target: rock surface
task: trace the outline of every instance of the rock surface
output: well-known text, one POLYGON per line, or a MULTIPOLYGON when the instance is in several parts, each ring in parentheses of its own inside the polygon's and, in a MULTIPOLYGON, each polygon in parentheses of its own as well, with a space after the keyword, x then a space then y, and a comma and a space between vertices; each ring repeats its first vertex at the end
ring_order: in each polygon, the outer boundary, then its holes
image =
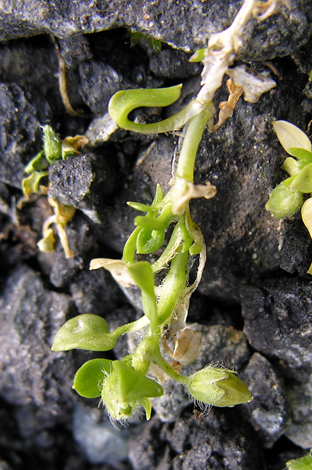
MULTIPOLYGON (((49 34, 61 38, 68 38, 75 34, 86 34, 121 27, 126 27, 143 32, 148 36, 156 38, 173 46, 188 51, 204 45, 208 36, 212 33, 222 30, 229 26, 237 13, 240 1, 231 2, 227 0, 221 4, 217 2, 203 2, 199 0, 186 0, 179 2, 160 0, 133 0, 129 1, 119 0, 105 0, 99 4, 91 4, 87 1, 76 2, 68 0, 57 4, 57 8, 46 0, 32 0, 26 4, 21 0, 16 0, 14 4, 5 3, 0 11, 0 25, 1 33, 0 40, 6 40, 18 37, 27 37, 42 34, 49 34)), ((308 0, 301 0, 291 3, 290 12, 284 5, 279 14, 265 24, 258 24, 256 34, 248 36, 248 48, 242 51, 241 56, 245 58, 269 59, 273 57, 288 55, 293 52, 294 43, 297 49, 306 42, 311 32, 312 7, 308 0)))
MULTIPOLYGON (((181 132, 147 137, 117 129, 108 117, 107 104, 113 91, 131 88, 151 88, 183 83, 181 100, 164 110, 137 109, 133 117, 143 122, 160 119, 178 111, 199 90, 201 65, 188 63, 190 53, 204 45, 209 35, 230 25, 241 2, 138 0, 92 2, 20 0, 0 3, 0 191, 0 371, 0 470, 85 470, 182 469, 283 470, 287 460, 301 456, 311 443, 311 298, 311 278, 306 273, 312 259, 312 242, 298 214, 280 223, 264 210, 270 191, 286 176, 280 168, 285 155, 270 124, 276 119, 287 119, 309 133, 312 116, 311 86, 308 80, 312 65, 311 42, 312 7, 310 0, 292 1, 290 11, 284 3, 279 11, 264 23, 254 20, 248 25, 240 58, 259 71, 269 71, 277 86, 254 104, 239 101, 231 118, 214 134, 205 133, 196 160, 195 183, 209 181, 217 187, 216 198, 191 202, 192 218, 200 225, 209 249, 202 283, 191 302, 190 318, 204 334, 204 347, 197 361, 186 370, 190 371, 216 361, 237 371, 247 381, 255 399, 248 405, 231 409, 213 409, 204 417, 197 409, 193 417, 189 397, 169 380, 165 384, 166 392, 149 423, 138 423, 122 434, 122 462, 115 454, 107 459, 112 437, 96 398, 90 404, 71 390, 74 372, 87 360, 100 355, 82 351, 53 354, 50 349, 53 336, 66 319, 83 312, 106 316, 111 330, 142 315, 138 291, 124 294, 106 272, 89 270, 90 260, 97 257, 120 258, 124 243, 134 227, 135 210, 126 205, 127 200, 151 204, 157 182, 167 191, 181 132), (62 138, 87 133, 91 145, 82 156, 59 161, 50 167, 50 195, 77 207, 74 219, 65 228, 75 257, 66 259, 58 239, 55 253, 39 253, 36 244, 41 237, 42 225, 51 213, 45 195, 17 209, 25 164, 42 148, 42 125, 50 123, 62 138), (67 88, 71 104, 80 116, 69 116, 61 99, 58 81, 59 66, 56 45, 63 56, 67 69, 67 88), (162 52, 156 52, 144 38, 131 47, 128 27, 162 41, 162 52)), ((132 346, 124 335, 106 358, 124 357, 132 346)), ((216 107, 228 98, 225 81, 215 97, 216 107)))

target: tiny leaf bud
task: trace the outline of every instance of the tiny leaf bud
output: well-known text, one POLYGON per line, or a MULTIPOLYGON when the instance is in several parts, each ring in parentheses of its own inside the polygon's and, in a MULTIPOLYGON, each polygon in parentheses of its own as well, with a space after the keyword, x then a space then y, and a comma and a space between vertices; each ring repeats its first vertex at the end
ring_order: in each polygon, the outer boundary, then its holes
POLYGON ((197 400, 201 402, 219 407, 233 407, 233 406, 251 401, 252 396, 246 385, 238 378, 235 372, 227 369, 215 368, 208 366, 189 377, 187 385, 188 392, 197 400))

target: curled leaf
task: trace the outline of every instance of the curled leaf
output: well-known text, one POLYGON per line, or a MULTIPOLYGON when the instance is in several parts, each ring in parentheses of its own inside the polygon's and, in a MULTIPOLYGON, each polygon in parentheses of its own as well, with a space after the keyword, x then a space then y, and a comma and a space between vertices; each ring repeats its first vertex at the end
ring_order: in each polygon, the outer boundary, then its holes
POLYGON ((23 193, 24 193, 27 198, 29 198, 30 194, 39 192, 39 185, 42 178, 48 175, 48 171, 35 171, 28 177, 23 179, 22 184, 23 193))
POLYGON ((40 152, 34 157, 30 160, 30 162, 26 165, 25 170, 26 173, 32 173, 36 171, 45 170, 49 165, 49 164, 44 156, 44 152, 43 150, 40 152))
POLYGON ((220 111, 219 114, 218 123, 211 128, 210 132, 213 132, 220 128, 223 123, 231 116, 238 101, 244 90, 241 86, 237 86, 233 83, 231 79, 226 81, 229 93, 228 100, 220 103, 219 106, 220 111))
POLYGON ((198 356, 201 350, 202 342, 202 334, 193 330, 189 328, 184 328, 175 340, 175 348, 173 353, 172 358, 179 362, 180 364, 185 365, 191 364, 198 356))
POLYGON ((81 152, 78 151, 79 148, 84 146, 88 144, 89 140, 83 135, 77 135, 74 137, 66 137, 62 142, 62 159, 66 159, 67 156, 77 155, 81 155, 81 152))
POLYGON ((49 228, 44 235, 44 236, 37 244, 38 247, 41 252, 53 252, 54 250, 55 238, 53 232, 54 231, 50 228, 49 228))
POLYGON ((241 87, 244 92, 244 98, 246 102, 256 103, 259 99, 262 94, 270 90, 277 85, 276 84, 275 81, 270 78, 265 72, 261 73, 256 72, 255 70, 249 69, 244 65, 238 66, 232 69, 227 69, 226 74, 230 76, 233 82, 237 87, 241 87))
POLYGON ((122 260, 118 260, 102 258, 97 258, 90 261, 90 270, 98 269, 103 268, 109 271, 113 277, 121 286, 126 287, 134 286, 134 282, 128 271, 128 266, 126 262, 122 260))
POLYGON ((162 133, 172 131, 180 128, 193 116, 199 113, 202 110, 196 106, 195 107, 193 102, 190 103, 178 113, 160 122, 149 124, 142 124, 136 123, 128 119, 130 112, 139 107, 162 107, 170 105, 177 101, 181 94, 181 89, 182 85, 177 85, 172 87, 146 90, 141 89, 127 90, 123 90, 116 93, 111 99, 109 103, 109 113, 112 118, 121 128, 144 134, 162 133))
POLYGON ((192 199, 199 198, 211 199, 215 196, 217 192, 216 187, 209 182, 207 182, 203 185, 196 185, 190 182, 186 182, 186 186, 187 190, 182 194, 178 194, 177 190, 173 195, 173 202, 172 213, 177 214, 181 213, 184 209, 186 204, 192 199))

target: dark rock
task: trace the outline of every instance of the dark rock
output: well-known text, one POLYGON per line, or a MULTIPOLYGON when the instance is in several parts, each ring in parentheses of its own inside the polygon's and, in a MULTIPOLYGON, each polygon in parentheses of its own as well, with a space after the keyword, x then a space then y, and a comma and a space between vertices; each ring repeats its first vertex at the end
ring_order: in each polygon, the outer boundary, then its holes
POLYGON ((95 243, 94 234, 90 228, 89 223, 78 213, 76 213, 72 222, 66 227, 66 231, 69 242, 70 249, 74 251, 74 257, 66 259, 62 246, 58 243, 56 247, 56 252, 54 258, 54 262, 50 274, 50 282, 56 287, 67 287, 77 274, 85 268, 89 266, 90 256, 89 254, 95 243))
MULTIPOLYGON (((171 2, 169 8, 167 0, 150 1, 135 0, 127 1, 122 0, 104 1, 100 4, 91 5, 86 1, 76 3, 69 0, 59 3, 57 7, 42 0, 33 0, 25 6, 21 0, 12 9, 8 3, 2 10, 0 18, 1 40, 6 40, 18 37, 25 37, 48 33, 60 38, 66 38, 78 33, 82 34, 120 27, 128 27, 134 30, 141 31, 150 36, 184 50, 189 51, 204 45, 211 33, 223 30, 231 24, 238 10, 239 2, 215 2, 203 3, 198 0, 185 0, 179 3, 171 2)), ((290 54, 306 42, 311 34, 311 24, 312 10, 309 0, 302 0, 292 3, 290 12, 284 5, 280 12, 262 23, 253 21, 257 31, 250 35, 250 24, 247 29, 248 41, 248 48, 241 50, 241 57, 260 60, 290 54)))
POLYGON ((311 407, 312 397, 312 374, 310 374, 306 383, 289 385, 287 391, 287 397, 291 411, 292 421, 290 426, 286 431, 286 436, 297 445, 305 449, 309 449, 312 448, 312 411, 311 407))
POLYGON ((202 67, 201 64, 189 62, 189 56, 183 52, 178 50, 168 49, 164 49, 160 52, 154 51, 150 53, 150 69, 156 76, 160 76, 173 79, 185 79, 197 74, 200 73, 202 67))
POLYGON ((311 369, 312 359, 312 323, 311 300, 312 296, 311 283, 289 279, 272 280, 263 283, 262 287, 250 286, 241 286, 241 293, 242 311, 245 321, 244 331, 249 342, 256 350, 277 361, 284 374, 296 377, 299 381, 304 382, 311 369))
POLYGON ((79 67, 80 81, 80 93, 84 99, 84 100, 94 114, 100 115, 107 111, 108 103, 113 94, 117 92, 121 87, 122 77, 109 65, 102 62, 90 61, 81 63, 79 67))
POLYGON ((287 403, 285 386, 283 380, 267 359, 258 353, 254 353, 249 363, 241 377, 248 387, 254 399, 247 405, 248 414, 250 414, 251 422, 263 442, 265 447, 271 447, 278 438, 283 434, 290 424, 290 416, 287 403))
POLYGON ((216 469, 231 468, 231 470, 259 470, 263 468, 259 444, 252 428, 242 417, 240 411, 236 408, 231 410, 212 409, 207 416, 202 416, 197 420, 186 411, 174 424, 167 423, 162 425, 156 417, 146 426, 139 439, 131 443, 129 458, 135 470, 143 470, 152 469, 158 470, 171 469, 216 469))
POLYGON ((41 150, 41 125, 48 121, 50 110, 46 103, 40 111, 32 102, 30 94, 22 90, 22 88, 16 85, 8 85, 1 83, 0 88, 0 179, 3 182, 20 189, 22 180, 24 175, 24 167, 32 157, 41 150))
POLYGON ((0 299, 1 329, 0 333, 1 363, 0 396, 8 403, 17 405, 17 418, 19 425, 19 430, 23 436, 28 436, 67 419, 74 402, 74 397, 70 390, 73 373, 73 366, 68 355, 65 361, 64 353, 52 353, 51 348, 53 338, 59 328, 65 321, 66 315, 72 310, 72 301, 68 296, 45 290, 42 281, 30 268, 24 266, 17 268, 8 279, 0 299))
POLYGON ((87 154, 80 157, 69 157, 64 160, 60 160, 49 167, 49 180, 51 184, 49 191, 50 197, 57 199, 64 204, 71 205, 81 210, 94 222, 99 223, 103 218, 105 199, 113 190, 116 186, 117 182, 117 174, 112 167, 108 165, 105 158, 91 154, 87 154))
POLYGON ((108 272, 102 269, 91 271, 83 271, 79 273, 77 277, 72 280, 70 287, 70 291, 75 302, 77 309, 80 314, 89 313, 106 317, 108 313, 117 307, 124 299, 124 297, 116 283, 108 272))

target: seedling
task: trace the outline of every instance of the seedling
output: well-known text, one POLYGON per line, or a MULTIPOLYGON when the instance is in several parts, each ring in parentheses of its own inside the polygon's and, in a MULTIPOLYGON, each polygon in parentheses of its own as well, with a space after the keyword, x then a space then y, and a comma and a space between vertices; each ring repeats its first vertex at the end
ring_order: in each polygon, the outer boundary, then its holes
MULTIPOLYGON (((47 125, 43 127, 44 143, 44 148, 34 157, 30 161, 25 168, 25 172, 30 175, 22 180, 22 189, 27 201, 32 194, 47 194, 48 187, 40 185, 42 179, 48 177, 48 167, 57 161, 75 155, 82 155, 78 150, 82 145, 86 145, 88 141, 85 136, 67 137, 62 141, 50 126, 47 125)), ((65 205, 52 198, 48 198, 49 203, 55 214, 51 216, 43 223, 43 237, 37 244, 40 251, 45 252, 49 252, 54 251, 55 240, 53 231, 50 224, 55 224, 62 245, 67 259, 75 254, 70 250, 65 229, 67 223, 71 221, 75 213, 75 208, 72 206, 65 205)))
POLYGON ((181 96, 181 85, 161 89, 120 91, 113 96, 109 105, 109 114, 122 129, 145 134, 166 133, 185 126, 183 142, 172 181, 172 186, 166 196, 158 184, 151 206, 131 201, 129 205, 143 214, 136 217, 134 221, 136 227, 125 244, 122 260, 100 259, 92 260, 90 269, 106 268, 122 286, 136 285, 142 292, 143 316, 138 320, 111 331, 104 318, 90 314, 84 314, 70 320, 58 331, 53 344, 53 351, 64 351, 76 348, 97 351, 111 351, 120 336, 126 333, 143 330, 145 335, 136 349, 121 360, 95 359, 86 362, 77 372, 74 382, 74 389, 81 395, 88 398, 98 397, 105 406, 112 420, 123 422, 136 415, 143 408, 148 420, 151 415, 151 399, 161 396, 163 392, 161 384, 166 376, 185 386, 187 391, 194 399, 207 405, 229 407, 250 401, 252 397, 247 387, 237 376, 236 372, 225 368, 208 366, 190 376, 180 374, 181 367, 192 362, 199 355, 201 340, 200 335, 186 327, 187 312, 191 295, 197 287, 202 275, 206 256, 206 248, 202 233, 191 217, 189 202, 193 198, 203 197, 209 200, 215 196, 216 188, 208 182, 202 185, 194 185, 194 165, 199 144, 206 127, 211 131, 213 127, 214 106, 213 101, 216 90, 221 86, 225 74, 230 76, 229 90, 230 96, 228 101, 221 104, 218 127, 230 116, 240 95, 244 94, 247 101, 256 102, 262 93, 272 88, 276 84, 265 75, 252 73, 245 67, 229 69, 242 43, 243 31, 246 24, 252 16, 262 20, 273 13, 278 2, 273 0, 266 3, 253 0, 245 0, 232 25, 227 30, 210 36, 208 47, 194 58, 203 62, 202 87, 197 96, 183 109, 175 115, 157 123, 143 124, 132 122, 128 116, 137 107, 158 107, 169 106, 181 96), (153 253, 162 248, 161 254, 152 264, 140 258, 153 253), (162 355, 161 344, 175 362, 169 364, 162 355), (191 267, 197 263, 197 270, 194 282, 189 282, 191 267), (174 226, 165 249, 163 246, 169 226, 174 226), (176 345, 173 352, 170 347, 170 339, 175 339, 176 345), (161 281, 155 284, 155 274, 161 277, 161 281))
MULTIPOLYGON (((281 144, 285 150, 291 157, 286 158, 281 168, 287 172, 290 176, 276 187, 272 192, 266 205, 266 209, 274 214, 279 219, 293 216, 301 207, 301 217, 312 239, 312 198, 310 197, 303 202, 305 194, 312 194, 312 146, 310 140, 304 132, 294 125, 286 121, 275 121, 273 124, 274 129, 281 144)), ((308 273, 312 275, 312 263, 309 268, 308 273)))

